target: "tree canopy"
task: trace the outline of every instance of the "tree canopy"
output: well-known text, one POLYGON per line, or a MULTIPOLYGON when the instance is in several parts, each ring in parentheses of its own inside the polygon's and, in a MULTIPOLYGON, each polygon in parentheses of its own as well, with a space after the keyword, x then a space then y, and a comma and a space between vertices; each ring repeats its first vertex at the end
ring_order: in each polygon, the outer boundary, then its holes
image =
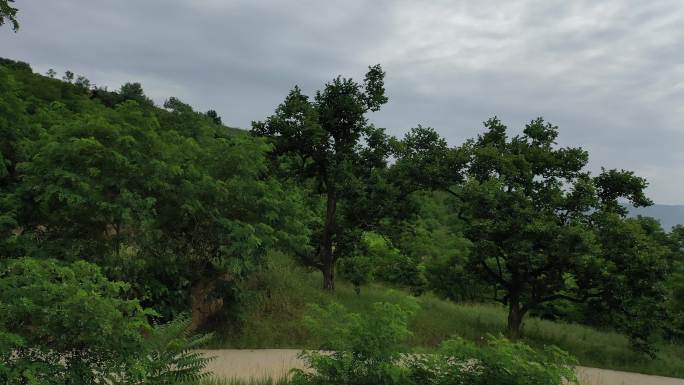
MULTIPOLYGON (((645 180, 625 170, 604 170, 594 178, 586 169, 589 154, 580 148, 557 148, 558 128, 539 118, 527 124, 520 135, 509 138, 506 127, 496 117, 485 122, 485 132, 459 148, 449 149, 433 131, 420 127, 410 132, 402 143, 403 151, 397 165, 403 174, 409 177, 405 182, 445 191, 457 199, 454 209, 466 224, 462 232, 471 244, 466 266, 502 291, 498 299, 509 306, 508 326, 510 335, 518 337, 525 314, 545 302, 559 300, 583 302, 591 298, 601 298, 625 315, 624 320, 633 319, 640 307, 628 302, 651 303, 663 295, 657 283, 666 277, 666 250, 649 236, 639 222, 625 219, 626 211, 622 204, 623 199, 636 206, 652 204, 644 195, 645 180), (619 236, 610 232, 622 231, 619 236)), ((637 336, 639 327, 633 324, 624 326, 637 336)))

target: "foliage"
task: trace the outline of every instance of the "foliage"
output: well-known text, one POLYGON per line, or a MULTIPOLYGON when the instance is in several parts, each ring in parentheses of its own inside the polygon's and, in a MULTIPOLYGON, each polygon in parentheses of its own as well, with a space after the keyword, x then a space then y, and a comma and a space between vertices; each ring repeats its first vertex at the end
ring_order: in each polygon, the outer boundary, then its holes
POLYGON ((367 124, 366 113, 378 110, 387 100, 384 94, 384 74, 380 65, 370 67, 362 85, 351 79, 338 77, 328 84, 311 100, 297 87, 290 91, 284 102, 278 106, 274 114, 262 122, 253 122, 252 134, 270 138, 274 144, 273 155, 277 172, 308 187, 312 193, 311 205, 319 214, 322 219, 311 240, 311 251, 299 254, 303 262, 322 271, 324 279, 324 288, 333 291, 336 260, 354 255, 363 231, 371 230, 383 214, 387 186, 383 181, 382 175, 390 148, 384 131, 367 124))
POLYGON ((63 264, 53 260, 39 260, 28 258, 3 260, 0 266, 0 378, 2 383, 23 384, 97 384, 111 374, 125 373, 133 377, 140 378, 146 375, 136 360, 144 349, 142 333, 150 329, 146 319, 151 312, 140 307, 137 301, 125 299, 124 293, 128 286, 121 282, 108 281, 97 266, 81 261, 70 264, 63 264))
POLYGON ((668 295, 667 302, 667 310, 670 319, 665 334, 666 338, 675 342, 684 342, 684 225, 678 225, 673 228, 669 235, 671 246, 673 252, 672 269, 672 273, 666 283, 668 295))
MULTIPOLYGON (((145 367, 146 376, 145 384, 154 385, 171 385, 194 384, 209 377, 210 373, 204 370, 211 358, 204 355, 196 350, 206 344, 212 338, 211 334, 199 335, 193 335, 189 330, 191 319, 186 316, 181 316, 166 324, 156 325, 145 338, 145 353, 140 364, 145 367)), ((119 378, 119 382, 125 383, 125 379, 119 378)))
POLYGON ((1 243, 3 255, 91 261, 103 267, 104 274, 113 279, 130 281, 134 295, 169 319, 192 306, 194 319, 198 325, 232 298, 236 283, 259 265, 267 248, 306 252, 310 236, 308 212, 300 192, 269 177, 266 155, 271 147, 262 139, 233 133, 210 117, 196 112, 176 98, 170 98, 166 110, 155 107, 137 83, 126 83, 117 94, 99 89, 90 91, 79 85, 33 74, 30 68, 22 63, 3 61, 0 67, 0 133, 7 133, 0 142, 0 151, 4 160, 0 173, 1 243))
POLYGON ((19 24, 16 18, 17 12, 19 10, 11 5, 15 0, 0 0, 0 27, 8 20, 12 26, 13 31, 17 32, 19 28, 19 24))
POLYGON ((458 338, 449 339, 443 343, 436 355, 417 355, 408 360, 413 372, 412 376, 416 384, 453 385, 501 384, 522 385, 554 385, 578 383, 574 372, 575 359, 567 353, 553 346, 545 347, 538 351, 520 342, 512 342, 502 337, 496 337, 489 335, 486 340, 484 346, 478 346, 471 342, 458 338))
POLYGON ((434 167, 435 176, 422 177, 422 184, 445 191, 458 199, 455 210, 466 223, 463 233, 472 244, 468 254, 467 268, 478 273, 500 293, 498 299, 509 306, 508 333, 515 338, 519 337, 524 314, 544 303, 562 299, 581 303, 591 298, 603 298, 613 309, 625 313, 620 326, 634 337, 635 346, 648 351, 645 341, 651 334, 645 317, 649 312, 644 305, 658 301, 662 294, 659 284, 666 275, 664 254, 659 249, 653 237, 628 234, 643 231, 623 219, 626 212, 618 200, 627 199, 637 207, 652 204, 644 195, 645 180, 628 171, 606 170, 594 178, 585 169, 589 155, 580 148, 557 148, 555 144, 559 129, 539 118, 526 125, 522 133, 509 139, 506 126, 495 118, 485 122, 486 132, 450 153, 431 130, 419 128, 409 133, 403 142, 405 160, 399 161, 403 168, 411 171, 411 163, 418 153, 424 158, 448 159, 446 155, 453 154, 452 167, 434 167), (621 239, 638 240, 642 243, 606 241, 606 232, 615 228, 625 229, 621 239), (649 241, 652 245, 649 255, 644 247, 649 241))
MULTIPOLYGON (((246 280, 239 291, 248 298, 240 297, 239 322, 226 322, 214 325, 217 334, 211 346, 215 348, 240 348, 244 349, 273 348, 299 348, 316 349, 323 345, 321 338, 302 327, 301 319, 308 313, 307 303, 314 303, 325 309, 332 301, 341 304, 351 312, 361 315, 371 313, 375 302, 402 303, 400 297, 411 297, 406 291, 388 294, 386 285, 380 282, 372 282, 363 288, 363 295, 357 295, 351 283, 340 280, 333 295, 321 292, 318 274, 295 264, 291 256, 275 254, 268 264, 246 280)), ((548 345, 555 345, 571 353, 584 366, 621 370, 675 377, 684 377, 684 348, 680 345, 656 341, 657 357, 652 359, 634 351, 625 335, 604 327, 597 328, 567 323, 560 320, 553 322, 528 315, 522 341, 538 350, 548 345)), ((506 331, 506 310, 501 304, 455 303, 428 293, 414 299, 420 306, 408 324, 412 335, 406 342, 406 351, 434 352, 442 341, 456 335, 477 343, 489 334, 497 335, 506 331)))
POLYGON ((398 185, 404 196, 416 191, 429 190, 442 190, 454 195, 451 187, 463 181, 463 169, 467 160, 467 153, 461 148, 451 148, 446 141, 432 128, 419 125, 408 132, 402 140, 392 139, 392 152, 397 159, 391 170, 392 179, 398 185))
POLYGON ((338 271, 340 272, 340 276, 353 284, 356 292, 359 296, 361 292, 361 286, 370 282, 373 276, 373 267, 371 258, 364 256, 354 256, 342 259, 338 271))
MULTIPOLYGON (((605 260, 600 277, 602 281, 598 286, 602 291, 599 301, 612 317, 611 324, 628 334, 635 349, 655 356, 651 342, 653 335, 660 331, 665 322, 666 289, 664 283, 669 270, 670 249, 664 234, 658 223, 649 218, 623 219, 614 214, 603 216, 597 223, 599 240, 605 260)), ((597 279, 592 276, 593 271, 584 275, 582 279, 597 279)))
POLYGON ((416 294, 421 294, 427 287, 427 281, 425 267, 420 257, 413 257, 405 254, 391 244, 391 240, 375 232, 365 232, 361 237, 357 251, 358 255, 343 258, 340 262, 338 270, 341 277, 355 285, 356 291, 360 294, 360 287, 367 284, 372 280, 380 280, 401 287, 407 288, 416 294))
POLYGON ((407 339, 410 335, 408 321, 417 309, 416 304, 375 303, 371 312, 363 315, 350 312, 340 305, 333 303, 324 308, 313 304, 305 322, 314 333, 323 336, 326 343, 323 347, 329 351, 306 351, 301 354, 309 370, 294 370, 292 382, 296 384, 318 385, 387 384, 433 384, 438 385, 467 384, 496 384, 535 385, 540 384, 557 385, 575 382, 574 366, 577 361, 567 353, 553 346, 536 350, 520 342, 511 342, 504 338, 488 336, 485 346, 481 347, 460 338, 446 340, 435 354, 402 354, 407 339))
POLYGON ((428 289, 446 298, 459 301, 488 301, 494 296, 490 285, 486 285, 478 275, 468 267, 467 262, 471 245, 470 241, 466 239, 463 233, 467 225, 458 215, 458 204, 450 194, 440 191, 416 192, 409 196, 416 206, 416 214, 414 218, 407 219, 389 236, 402 256, 397 262, 398 266, 402 271, 401 282, 391 279, 387 282, 401 283, 410 287, 413 292, 419 293, 428 289))
POLYGON ((343 306, 333 303, 324 308, 313 304, 310 308, 310 313, 305 319, 305 324, 315 334, 321 336, 325 343, 322 348, 332 350, 328 352, 304 351, 301 356, 312 372, 294 370, 293 384, 345 385, 398 384, 408 383, 408 371, 399 364, 403 345, 411 333, 408 328, 409 318, 416 312, 416 304, 408 301, 402 305, 393 303, 374 303, 371 313, 362 315, 348 312, 343 306))

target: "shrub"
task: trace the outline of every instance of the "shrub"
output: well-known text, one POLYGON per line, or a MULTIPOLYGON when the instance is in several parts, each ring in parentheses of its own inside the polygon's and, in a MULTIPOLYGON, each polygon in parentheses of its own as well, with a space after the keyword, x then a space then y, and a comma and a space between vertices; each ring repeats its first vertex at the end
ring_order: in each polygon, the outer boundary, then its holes
POLYGON ((361 286, 366 284, 372 280, 373 272, 373 267, 371 259, 365 256, 355 256, 351 257, 340 259, 338 271, 341 277, 346 279, 354 285, 355 292, 359 295, 361 286))
MULTIPOLYGON (((209 373, 203 370, 212 358, 206 356, 195 350, 205 345, 211 338, 212 334, 196 335, 191 334, 190 329, 191 319, 186 316, 181 316, 170 322, 160 325, 156 325, 145 339, 144 346, 144 354, 140 355, 140 366, 144 368, 145 376, 144 385, 193 385, 202 380, 208 378, 209 373)), ((130 383, 130 379, 123 377, 117 380, 122 383, 130 383)))
POLYGON ((341 305, 333 303, 324 308, 313 304, 310 309, 310 315, 305 318, 305 323, 311 331, 321 337, 325 343, 322 347, 330 352, 304 351, 301 356, 313 372, 294 370, 293 383, 304 385, 394 385, 410 383, 408 369, 400 364, 401 350, 411 333, 407 326, 409 318, 415 313, 417 306, 414 301, 407 301, 402 304, 384 303, 375 303, 370 313, 362 316, 348 311, 341 305))
POLYGON ((362 315, 350 312, 341 305, 333 303, 325 307, 311 305, 309 314, 304 320, 308 328, 326 343, 321 347, 328 351, 305 351, 301 355, 310 371, 294 370, 292 383, 296 385, 559 385, 577 382, 574 372, 575 359, 565 352, 553 346, 537 350, 519 342, 512 342, 502 337, 488 336, 483 347, 456 337, 443 342, 436 354, 404 354, 406 340, 411 334, 407 325, 417 307, 414 300, 399 304, 382 302, 374 304, 371 312, 362 315))
POLYGON ((100 382, 110 374, 127 372, 132 377, 143 378, 145 373, 138 363, 138 354, 143 348, 143 338, 141 333, 150 330, 146 317, 150 313, 139 305, 137 301, 126 299, 122 296, 128 286, 121 282, 111 282, 104 277, 97 266, 81 261, 66 265, 53 260, 39 260, 28 258, 1 261, 0 266, 0 383, 25 385, 74 384, 94 384, 100 382))
POLYGON ((453 338, 444 342, 437 354, 413 356, 409 361, 413 380, 420 384, 447 385, 490 385, 495 384, 518 385, 556 385, 578 383, 574 371, 575 359, 565 352, 553 346, 546 347, 541 350, 535 350, 522 342, 512 342, 500 336, 496 337, 489 335, 484 346, 478 346, 461 338, 453 338))
POLYGON ((0 261, 0 383, 23 385, 90 385, 107 383, 116 384, 174 385, 193 382, 204 377, 203 371, 208 359, 191 350, 206 342, 209 336, 190 336, 187 331, 189 320, 185 318, 151 328, 147 319, 154 312, 142 308, 137 301, 124 298, 128 284, 106 280, 97 266, 83 261, 67 264, 53 260, 23 258, 0 261))

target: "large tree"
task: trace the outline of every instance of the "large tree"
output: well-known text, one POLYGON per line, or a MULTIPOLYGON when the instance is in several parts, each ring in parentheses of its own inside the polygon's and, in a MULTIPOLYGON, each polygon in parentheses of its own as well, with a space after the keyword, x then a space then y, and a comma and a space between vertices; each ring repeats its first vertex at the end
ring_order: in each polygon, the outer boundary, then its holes
POLYGON ((313 202, 319 202, 321 222, 312 240, 314 253, 301 256, 305 263, 322 271, 324 289, 334 290, 335 262, 341 257, 352 253, 363 231, 370 228, 382 209, 376 198, 381 197, 384 188, 381 174, 386 165, 386 157, 390 150, 387 138, 382 130, 369 125, 365 115, 370 111, 378 111, 387 100, 384 88, 384 74, 380 65, 369 67, 363 83, 359 84, 352 79, 338 77, 329 83, 310 100, 298 87, 293 88, 272 116, 263 121, 253 123, 252 134, 272 138, 274 145, 273 153, 277 160, 278 167, 288 178, 292 176, 314 192, 313 202))
MULTIPOLYGON (((646 181, 625 170, 604 170, 594 178, 586 169, 589 154, 580 148, 560 148, 555 144, 559 129, 539 118, 526 125, 521 134, 509 138, 506 127, 497 118, 485 122, 486 132, 458 148, 449 149, 433 130, 420 127, 411 131, 401 143, 396 169, 407 178, 403 185, 446 191, 456 199, 457 216, 465 223, 464 234, 472 244, 467 260, 468 268, 496 287, 499 300, 508 306, 508 332, 514 338, 520 335, 523 318, 531 310, 546 302, 561 300, 580 302, 595 298, 628 315, 623 321, 635 315, 649 299, 657 299, 662 293, 658 285, 665 275, 664 248, 645 228, 625 219, 627 212, 620 202, 628 201, 637 207, 652 204, 644 195, 646 181), (615 295, 616 290, 628 295, 615 295)), ((644 337, 644 323, 624 326, 630 334, 644 337)))
MULTIPOLYGON (((470 259, 472 267, 481 271, 485 278, 499 285, 503 290, 501 301, 508 305, 508 331, 513 338, 519 336, 523 318, 529 310, 545 302, 561 299, 581 302, 593 297, 606 297, 611 289, 619 288, 636 296, 653 294, 635 289, 654 284, 663 277, 654 255, 648 255, 635 242, 644 238, 633 234, 634 242, 606 242, 606 223, 612 223, 611 230, 622 221, 627 212, 620 203, 623 199, 638 207, 652 204, 643 193, 647 181, 627 171, 604 170, 594 178, 586 169, 589 154, 580 148, 558 148, 555 143, 559 129, 539 118, 526 125, 522 133, 509 139, 506 127, 495 117, 485 123, 486 132, 463 146, 470 156, 466 168, 466 181, 459 190, 464 215, 470 222, 466 234, 473 244, 470 259)), ((623 226, 622 238, 637 231, 627 226, 623 226)), ((615 306, 624 305, 625 301, 616 301, 615 306)))

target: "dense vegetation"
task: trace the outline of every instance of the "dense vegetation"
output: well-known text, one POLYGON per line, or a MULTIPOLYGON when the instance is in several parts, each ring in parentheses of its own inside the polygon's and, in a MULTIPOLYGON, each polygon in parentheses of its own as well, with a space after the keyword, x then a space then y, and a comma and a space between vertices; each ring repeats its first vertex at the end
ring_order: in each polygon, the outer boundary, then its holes
MULTIPOLYGON (((408 312, 383 299, 375 318, 370 307, 349 315, 339 307, 319 308, 317 329, 328 334, 301 344, 324 343, 340 351, 339 362, 310 355, 321 374, 332 365, 357 365, 358 354, 370 355, 363 362, 383 362, 389 366, 367 368, 372 375, 398 370, 397 378, 416 380, 420 370, 404 373, 406 366, 395 361, 400 351, 418 346, 434 348, 454 334, 469 337, 458 325, 433 337, 429 343, 409 343, 408 324, 438 315, 423 310, 438 297, 458 303, 504 303, 507 313, 505 333, 514 340, 536 332, 523 327, 527 315, 602 328, 630 343, 632 363, 603 362, 604 367, 649 367, 646 360, 665 360, 668 344, 681 343, 684 330, 684 227, 666 232, 651 218, 626 218, 624 200, 638 207, 652 203, 643 193, 647 181, 625 170, 606 170, 595 176, 585 170, 589 154, 580 148, 559 148, 555 142, 560 129, 538 118, 513 137, 499 119, 491 118, 479 136, 452 147, 431 128, 415 127, 403 138, 394 138, 368 123, 367 115, 387 102, 381 66, 372 66, 361 84, 338 76, 310 99, 295 87, 271 116, 254 124, 250 132, 227 128, 215 111, 197 112, 174 96, 158 107, 146 97, 140 84, 126 84, 116 91, 94 86, 84 77, 67 72, 60 81, 51 70, 45 76, 34 73, 28 64, 2 58, 0 68, 0 379, 22 383, 71 383, 75 377, 88 384, 107 377, 129 382, 162 383, 195 377, 202 361, 187 350, 206 339, 188 337, 180 323, 192 329, 227 329, 244 342, 258 326, 260 306, 267 304, 287 313, 287 305, 266 300, 282 286, 294 284, 271 274, 274 257, 321 273, 324 291, 290 291, 302 297, 280 297, 304 305, 335 297, 337 275, 354 286, 353 296, 364 299, 378 282, 417 296, 420 306, 408 312), (358 336, 402 342, 384 353, 380 348, 359 353, 358 336), (334 318, 324 312, 340 311, 334 318)), ((447 370, 439 357, 468 355, 493 364, 504 350, 544 363, 543 344, 554 343, 572 351, 573 343, 527 340, 537 352, 495 336, 489 350, 478 350, 463 340, 448 341, 429 364, 447 370)), ((274 329, 290 333, 287 322, 302 323, 302 313, 274 329)), ((337 383, 301 375, 300 383, 337 383)), ((283 275, 309 284, 311 274, 283 275)), ((462 381, 510 381, 488 376, 462 381)), ((553 383, 564 373, 547 374, 553 383)), ((681 375, 680 368, 659 371, 681 375)), ((423 329, 437 333, 434 323, 423 329)))

